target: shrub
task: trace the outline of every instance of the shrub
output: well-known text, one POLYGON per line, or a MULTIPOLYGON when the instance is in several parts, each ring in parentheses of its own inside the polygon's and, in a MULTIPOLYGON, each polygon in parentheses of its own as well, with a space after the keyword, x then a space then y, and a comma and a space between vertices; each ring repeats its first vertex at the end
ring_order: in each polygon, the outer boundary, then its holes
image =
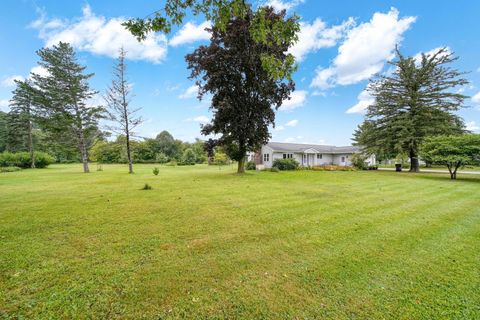
MULTIPOLYGON (((11 152, 4 152, 0 154, 0 167, 9 167, 14 166, 22 168, 31 168, 31 163, 30 154, 27 152, 9 153, 11 152)), ((46 153, 42 152, 34 152, 35 164, 36 168, 44 168, 55 161, 53 157, 46 153)))
POLYGON ((157 167, 155 167, 152 172, 153 172, 154 175, 158 175, 159 173, 159 168, 157 167))
POLYGON ((3 173, 14 172, 22 170, 20 169, 22 168, 11 166, 7 167, 0 167, 0 172, 3 173))
POLYGON ((246 170, 256 170, 256 165, 254 161, 250 161, 248 162, 247 162, 246 166, 246 170))
POLYGON ((103 165, 101 164, 97 164, 97 171, 103 171, 103 165))
POLYGON ((273 167, 269 170, 272 172, 280 172, 280 169, 277 167, 273 167))
POLYGON ((295 170, 299 167, 299 163, 296 160, 292 159, 275 159, 273 163, 272 168, 277 168, 280 170, 295 170))
POLYGON ((166 163, 166 166, 177 166, 177 161, 175 160, 171 160, 170 162, 166 163))
POLYGON ((159 164, 164 164, 169 162, 169 158, 162 152, 161 152, 156 155, 156 162, 161 163, 159 164))
POLYGON ((180 164, 185 165, 194 165, 196 162, 196 157, 194 151, 190 148, 189 148, 185 150, 182 157, 182 160, 180 164))
POLYGON ((143 188, 140 190, 150 190, 153 188, 147 183, 145 183, 143 188))
POLYGON ((351 160, 353 167, 359 170, 367 170, 368 168, 368 166, 366 162, 367 156, 363 154, 359 153, 356 153, 352 155, 351 160))
POLYGON ((356 170, 352 167, 348 166, 327 165, 323 165, 319 166, 316 166, 310 167, 310 170, 317 171, 353 171, 356 170))

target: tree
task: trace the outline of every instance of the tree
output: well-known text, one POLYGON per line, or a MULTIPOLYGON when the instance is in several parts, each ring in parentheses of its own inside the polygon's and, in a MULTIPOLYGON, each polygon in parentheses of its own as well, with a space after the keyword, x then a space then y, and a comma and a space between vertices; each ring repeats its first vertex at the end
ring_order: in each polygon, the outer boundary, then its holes
MULTIPOLYGON (((122 24, 139 40, 146 40, 148 32, 162 32, 169 33, 173 25, 180 25, 183 21, 189 10, 195 15, 202 15, 208 20, 212 21, 218 30, 225 32, 231 20, 240 17, 245 17, 249 15, 251 11, 251 5, 245 0, 166 0, 163 10, 158 10, 154 12, 146 18, 131 19, 122 24)), ((297 34, 300 29, 298 21, 299 17, 295 15, 290 19, 281 19, 271 20, 270 14, 271 10, 260 6, 255 17, 244 31, 249 33, 255 42, 266 44, 270 42, 281 43, 291 43, 297 41, 297 34)), ((263 58, 263 68, 271 75, 277 78, 291 75, 295 68, 295 61, 293 55, 288 54, 288 59, 279 59, 276 55, 265 52, 263 58)))
POLYGON ((31 163, 31 168, 35 168, 33 132, 34 112, 34 90, 28 80, 22 81, 15 80, 16 87, 13 93, 12 99, 10 101, 10 114, 12 115, 11 120, 11 131, 12 127, 16 133, 22 132, 26 132, 26 143, 30 157, 31 163))
POLYGON ((204 142, 204 149, 207 154, 208 161, 208 165, 212 165, 214 161, 215 152, 215 148, 217 144, 217 142, 213 139, 208 139, 208 140, 204 142))
POLYGON ((462 77, 463 73, 451 67, 451 63, 458 59, 446 47, 431 54, 422 54, 420 60, 413 57, 405 57, 397 50, 398 59, 390 64, 394 65, 394 70, 391 74, 381 75, 369 83, 368 89, 376 101, 368 107, 366 117, 369 138, 357 135, 357 142, 364 145, 369 150, 374 151, 379 148, 386 154, 408 153, 410 160, 410 172, 419 172, 418 151, 420 146, 425 137, 444 134, 459 134, 463 132, 464 125, 462 119, 453 113, 462 107, 464 99, 468 97, 458 92, 458 87, 469 83, 462 77))
POLYGON ((0 153, 5 151, 7 147, 8 130, 9 116, 6 112, 0 111, 0 153))
POLYGON ((264 42, 255 42, 250 30, 255 19, 265 19, 264 24, 273 25, 285 19, 285 12, 276 13, 270 6, 254 13, 250 8, 245 15, 233 17, 226 25, 224 30, 216 26, 207 30, 212 33, 210 45, 206 46, 201 46, 186 57, 191 74, 190 78, 197 78, 200 98, 207 93, 212 93, 211 109, 213 113, 213 118, 210 123, 203 125, 201 132, 205 135, 215 134, 220 136, 218 143, 224 146, 230 158, 238 161, 238 173, 243 173, 245 169, 245 160, 247 151, 254 151, 269 140, 270 136, 268 129, 269 125, 274 125, 275 116, 274 109, 278 108, 294 89, 294 84, 288 74, 279 74, 273 76, 263 68, 263 57, 268 56, 274 56, 276 60, 286 63, 291 58, 287 52, 292 43, 291 41, 277 42, 272 36, 264 42))
POLYGON ((38 50, 37 54, 40 58, 39 65, 47 71, 47 75, 32 74, 33 80, 33 85, 37 90, 36 101, 42 108, 45 123, 52 131, 65 131, 74 138, 82 160, 84 173, 89 172, 88 159, 89 144, 93 142, 93 138, 98 132, 98 120, 104 117, 104 108, 100 106, 89 106, 88 102, 97 92, 90 89, 88 81, 94 74, 84 74, 86 67, 79 64, 73 49, 68 43, 60 42, 52 47, 38 50))
POLYGON ((114 67, 112 82, 106 93, 104 98, 109 109, 110 120, 111 120, 117 124, 110 129, 125 136, 125 142, 127 158, 129 169, 129 174, 133 173, 133 159, 131 153, 131 141, 134 129, 144 121, 136 114, 141 108, 132 109, 130 106, 131 98, 131 84, 128 83, 126 76, 125 52, 122 46, 120 50, 116 65, 114 67))
POLYGON ((422 145, 421 150, 422 158, 430 160, 433 164, 446 165, 449 171, 451 179, 456 179, 457 171, 461 166, 468 165, 476 165, 480 164, 480 134, 463 134, 465 135, 444 136, 446 135, 426 138, 422 145))
POLYGON ((155 138, 155 153, 162 153, 166 155, 170 159, 180 159, 181 155, 178 145, 173 137, 168 131, 164 130, 158 134, 155 138))
POLYGON ((183 153, 182 159, 182 163, 188 165, 195 165, 196 161, 196 157, 194 152, 191 148, 187 148, 183 153))

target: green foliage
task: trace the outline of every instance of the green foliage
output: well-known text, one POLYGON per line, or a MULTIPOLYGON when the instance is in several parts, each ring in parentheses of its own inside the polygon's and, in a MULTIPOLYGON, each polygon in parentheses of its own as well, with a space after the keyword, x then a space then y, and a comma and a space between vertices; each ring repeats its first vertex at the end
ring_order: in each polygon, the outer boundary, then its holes
POLYGON ((255 161, 250 161, 248 162, 247 162, 246 166, 246 170, 256 170, 256 165, 255 161))
POLYGON ((269 170, 272 172, 280 172, 281 170, 277 167, 273 167, 269 170))
POLYGON ((146 182, 141 190, 152 190, 151 184, 150 186, 148 183, 147 183, 146 182))
POLYGON ((152 171, 155 176, 157 176, 159 173, 159 168, 157 167, 155 167, 152 171))
POLYGON ((367 170, 368 168, 366 161, 368 157, 369 156, 361 153, 356 153, 352 155, 351 160, 353 167, 359 170, 367 170))
MULTIPOLYGON (((0 167, 9 167, 14 166, 22 168, 31 168, 32 162, 29 152, 22 152, 14 153, 8 152, 0 153, 0 167)), ((53 157, 46 153, 42 152, 34 152, 35 166, 37 168, 44 168, 53 163, 55 160, 53 157)))
MULTIPOLYGON (((275 112, 294 90, 294 82, 290 79, 292 58, 288 51, 293 43, 284 39, 291 37, 291 32, 282 33, 279 26, 294 22, 295 18, 286 18, 285 12, 276 12, 270 7, 254 12, 248 7, 244 15, 232 17, 224 29, 217 26, 212 27, 210 45, 201 46, 185 57, 192 75, 190 77, 198 80, 200 98, 209 93, 213 96, 211 106, 214 115, 210 123, 203 125, 202 134, 206 135, 215 134, 219 136, 217 144, 223 146, 228 156, 242 164, 247 151, 254 151, 270 139, 269 126, 274 125, 275 112), (260 21, 263 30, 271 28, 272 33, 251 32, 254 21, 260 21)), ((243 172, 243 168, 240 164, 237 172, 243 172)))
POLYGON ((1 167, 0 165, 0 173, 6 173, 19 171, 23 168, 13 166, 5 167, 1 167))
POLYGON ((272 168, 277 168, 282 171, 287 170, 294 170, 298 169, 299 165, 299 163, 294 159, 276 159, 273 161, 272 168))
POLYGON ((427 138, 422 145, 421 150, 421 154, 424 159, 434 164, 443 165, 447 167, 451 175, 451 179, 456 179, 457 169, 465 165, 480 165, 480 134, 463 134, 465 135, 443 136, 439 136, 427 138))
POLYGON ((183 154, 181 164, 186 165, 194 165, 196 162, 196 157, 194 151, 190 148, 189 148, 185 150, 183 154))
POLYGON ((161 164, 165 164, 165 163, 169 162, 169 158, 162 152, 161 152, 156 155, 156 162, 161 164))
POLYGON ((397 50, 398 59, 392 63, 394 72, 387 75, 381 75, 369 83, 368 91, 376 100, 367 108, 366 121, 353 136, 357 144, 364 146, 369 153, 379 153, 381 158, 385 155, 391 156, 401 152, 407 153, 411 160, 411 171, 418 171, 418 151, 422 142, 426 137, 444 134, 458 134, 463 132, 464 128, 463 120, 455 113, 461 108, 466 97, 458 92, 458 88, 469 83, 463 77, 463 73, 450 66, 457 59, 446 47, 428 55, 422 54, 420 61, 413 57, 405 57, 397 50))
POLYGON ((226 153, 222 152, 216 152, 214 159, 214 164, 217 165, 226 165, 230 163, 230 160, 226 153))

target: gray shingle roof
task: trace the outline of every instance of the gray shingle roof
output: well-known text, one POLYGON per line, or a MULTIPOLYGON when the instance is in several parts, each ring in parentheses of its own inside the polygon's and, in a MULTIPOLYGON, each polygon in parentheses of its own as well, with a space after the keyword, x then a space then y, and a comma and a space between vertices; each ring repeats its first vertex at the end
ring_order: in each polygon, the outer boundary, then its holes
POLYGON ((275 151, 280 152, 295 152, 299 153, 303 152, 308 149, 314 149, 322 153, 330 153, 334 154, 345 153, 354 153, 359 151, 361 147, 355 146, 343 146, 339 147, 328 145, 306 144, 292 143, 270 142, 266 145, 275 151))

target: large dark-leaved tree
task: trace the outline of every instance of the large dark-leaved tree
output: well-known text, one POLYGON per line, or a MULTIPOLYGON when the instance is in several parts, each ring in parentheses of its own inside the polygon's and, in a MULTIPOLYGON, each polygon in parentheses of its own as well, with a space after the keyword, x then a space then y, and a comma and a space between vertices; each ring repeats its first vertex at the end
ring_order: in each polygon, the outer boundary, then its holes
POLYGON ((459 93, 458 89, 469 82, 463 78, 464 74, 450 65, 457 59, 446 47, 431 54, 422 54, 420 58, 410 57, 405 57, 397 50, 398 59, 392 62, 393 70, 392 74, 382 75, 370 82, 368 89, 375 100, 367 109, 366 118, 367 123, 360 126, 354 138, 358 144, 362 144, 368 150, 372 152, 380 152, 387 155, 406 153, 410 159, 410 172, 419 172, 419 161, 418 157, 420 145, 426 137, 444 134, 450 135, 462 133, 464 129, 463 120, 454 113, 461 108, 467 96, 459 93))
POLYGON ((67 43, 60 43, 51 47, 41 49, 37 52, 40 58, 39 65, 46 70, 46 75, 32 74, 33 86, 36 90, 35 103, 41 107, 42 124, 48 127, 49 131, 56 133, 63 132, 63 135, 72 137, 80 153, 84 172, 89 172, 88 159, 88 150, 98 132, 98 122, 104 115, 104 107, 87 105, 91 99, 98 93, 91 89, 88 82, 93 75, 85 73, 86 67, 78 63, 74 49, 67 43))
POLYGON ((231 18, 223 29, 215 26, 208 30, 211 34, 210 44, 198 47, 193 53, 186 55, 187 66, 191 71, 191 78, 196 78, 199 91, 200 98, 206 94, 212 94, 212 100, 210 108, 214 114, 210 123, 204 125, 201 132, 205 135, 216 135, 218 144, 223 146, 230 158, 238 161, 238 173, 243 173, 245 169, 246 152, 256 150, 270 139, 269 126, 274 125, 275 111, 290 94, 294 89, 294 83, 291 79, 291 74, 294 69, 289 67, 294 59, 292 55, 286 52, 296 39, 295 33, 280 41, 266 32, 262 41, 256 41, 253 35, 255 31, 251 29, 253 21, 261 20, 261 24, 271 26, 291 19, 296 21, 296 17, 286 18, 285 11, 277 13, 270 7, 263 7, 254 12, 249 8, 245 14, 231 18), (274 61, 283 63, 286 68, 279 68, 280 72, 271 72, 264 65, 274 61))

